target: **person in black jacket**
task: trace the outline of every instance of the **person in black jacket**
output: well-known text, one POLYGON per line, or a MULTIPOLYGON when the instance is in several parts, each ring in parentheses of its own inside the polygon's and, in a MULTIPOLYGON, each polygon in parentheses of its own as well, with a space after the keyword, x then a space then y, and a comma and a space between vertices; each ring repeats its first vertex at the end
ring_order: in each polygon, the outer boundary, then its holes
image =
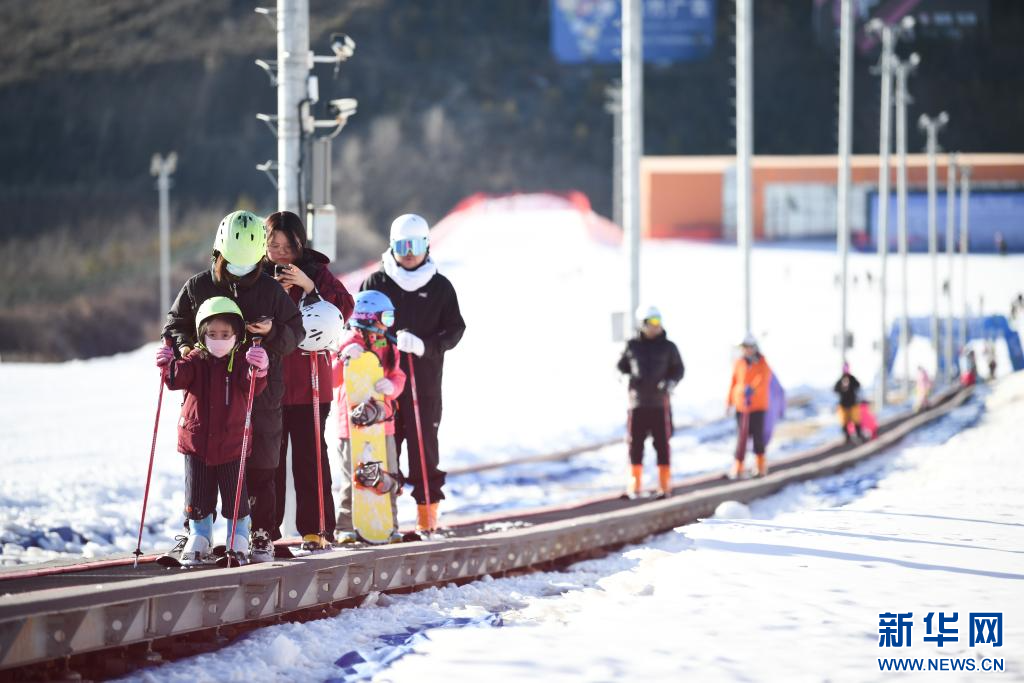
POLYGON ((670 395, 676 384, 683 378, 685 369, 676 345, 667 338, 658 309, 653 306, 637 310, 639 329, 636 336, 629 340, 618 362, 618 369, 629 377, 629 408, 627 425, 629 452, 631 466, 626 495, 633 498, 642 490, 643 454, 646 438, 651 435, 656 450, 659 473, 659 497, 665 497, 671 493, 670 459, 669 443, 673 430, 670 395))
POLYGON ((398 330, 396 346, 401 353, 401 368, 409 378, 408 388, 399 396, 395 427, 396 443, 400 456, 405 442, 408 446, 409 475, 405 480, 412 485, 412 495, 417 504, 417 530, 429 531, 437 529, 437 503, 442 499, 446 473, 439 468, 438 430, 442 414, 442 382, 444 354, 456 346, 463 336, 466 326, 461 314, 455 290, 450 281, 439 273, 429 253, 429 226, 423 218, 414 214, 405 214, 395 219, 390 230, 390 248, 384 252, 379 270, 370 275, 362 285, 361 290, 376 290, 386 294, 395 305, 395 318, 393 329, 398 330), (421 463, 421 456, 426 464, 425 477, 421 463), (417 435, 422 430, 422 445, 417 435))
POLYGON ((834 392, 838 394, 839 400, 838 414, 840 419, 842 432, 846 441, 850 442, 852 438, 848 426, 853 425, 858 441, 863 442, 865 438, 861 426, 859 393, 861 385, 857 379, 850 372, 849 364, 844 362, 842 375, 834 386, 834 392))
MULTIPOLYGON (((210 268, 194 275, 182 287, 168 314, 163 333, 172 337, 182 358, 197 344, 195 333, 195 314, 203 302, 214 296, 226 296, 237 303, 243 314, 248 335, 260 335, 270 360, 267 388, 255 399, 252 413, 253 449, 246 463, 246 485, 252 504, 252 537, 265 545, 276 526, 276 500, 274 480, 279 458, 282 428, 282 399, 284 392, 282 358, 292 352, 305 337, 300 310, 277 281, 258 267, 266 252, 266 232, 262 219, 246 211, 236 211, 224 218, 217 232, 210 268)), ((263 546, 255 551, 267 551, 263 546)))

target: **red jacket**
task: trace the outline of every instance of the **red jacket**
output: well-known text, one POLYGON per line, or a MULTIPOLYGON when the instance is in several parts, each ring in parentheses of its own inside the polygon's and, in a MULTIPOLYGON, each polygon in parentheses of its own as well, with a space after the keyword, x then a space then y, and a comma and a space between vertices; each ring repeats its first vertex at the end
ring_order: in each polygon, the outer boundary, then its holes
MULTIPOLYGON (((217 465, 237 460, 241 457, 241 451, 250 379, 250 368, 241 349, 220 360, 195 348, 184 358, 173 362, 165 381, 168 388, 174 390, 185 389, 185 395, 178 424, 178 452, 201 457, 207 465, 217 465), (228 367, 232 354, 234 358, 230 373, 228 367)), ((255 390, 258 395, 268 384, 265 376, 256 378, 255 390)), ((251 438, 247 450, 252 453, 251 438)))
MULTIPOLYGON (((394 386, 393 392, 385 397, 385 404, 388 415, 392 415, 396 408, 396 399, 403 392, 407 377, 406 373, 400 367, 397 361, 398 352, 389 342, 388 346, 393 350, 394 365, 389 369, 386 361, 388 347, 372 349, 384 367, 384 377, 390 380, 394 386)), ((350 409, 347 398, 344 382, 344 360, 340 355, 334 360, 333 369, 334 386, 339 388, 338 404, 340 408, 338 415, 339 435, 341 439, 347 439, 349 435, 349 426, 348 417, 350 409)), ((366 346, 361 333, 354 332, 342 340, 340 348, 343 349, 351 343, 357 343, 366 351, 366 346)), ((394 436, 394 419, 385 422, 385 434, 394 436)))
MULTIPOLYGON (((327 268, 328 259, 320 253, 307 248, 304 252, 304 262, 298 265, 313 281, 317 291, 322 299, 334 304, 341 312, 345 320, 349 318, 354 307, 354 299, 344 286, 327 268)), ((309 352, 296 349, 282 359, 285 390, 282 405, 311 405, 313 402, 311 365, 309 352)), ((326 353, 321 353, 318 364, 320 403, 329 403, 331 399, 331 363, 326 353)), ((299 287, 292 287, 288 292, 294 302, 300 306, 304 292, 299 287)))

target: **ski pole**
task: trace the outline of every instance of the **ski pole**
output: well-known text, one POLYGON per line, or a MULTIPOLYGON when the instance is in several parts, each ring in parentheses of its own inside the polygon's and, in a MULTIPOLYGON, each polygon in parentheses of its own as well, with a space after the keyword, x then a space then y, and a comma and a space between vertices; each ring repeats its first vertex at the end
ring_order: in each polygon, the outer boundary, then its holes
POLYGON ((319 402, 319 386, 318 365, 319 351, 315 351, 310 354, 311 366, 311 380, 313 403, 313 415, 317 474, 319 509, 319 530, 322 546, 326 537, 323 488, 322 455, 320 446, 321 438, 319 402))
MULTIPOLYGON (((139 557, 141 556, 141 543, 151 482, 151 477, 154 463, 155 451, 163 393, 167 371, 166 365, 160 372, 160 383, 156 413, 148 467, 137 544, 134 553, 135 557, 132 569, 137 569, 139 557)), ((166 347, 170 348, 172 344, 171 335, 165 335, 163 340, 166 347)))
MULTIPOLYGON (((429 510, 431 504, 429 491, 428 478, 422 432, 422 428, 416 383, 413 355, 410 351, 407 355, 409 363, 411 384, 414 412, 414 418, 416 427, 422 478, 425 504, 429 510)), ((428 518, 432 527, 433 520, 428 514, 428 518)), ((431 528, 427 531, 432 531, 435 529, 431 528)))
MULTIPOLYGON (((227 555, 227 566, 230 567, 233 556, 235 536, 237 526, 239 505, 245 472, 245 467, 252 423, 251 419, 257 375, 253 370, 251 374, 247 403, 240 462, 235 495, 230 538, 227 555)), ((263 338, 256 335, 253 339, 253 347, 259 347, 263 338)))

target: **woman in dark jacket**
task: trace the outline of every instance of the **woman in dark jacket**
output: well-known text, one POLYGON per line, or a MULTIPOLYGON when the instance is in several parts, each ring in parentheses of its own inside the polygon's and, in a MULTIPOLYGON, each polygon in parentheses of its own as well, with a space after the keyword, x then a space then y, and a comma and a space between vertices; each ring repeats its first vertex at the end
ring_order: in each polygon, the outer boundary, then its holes
MULTIPOLYGON (((320 441, 320 467, 322 478, 324 530, 320 528, 320 513, 318 509, 317 472, 311 365, 309 352, 296 349, 284 359, 284 376, 285 386, 280 454, 275 483, 277 499, 282 502, 277 511, 275 537, 280 538, 280 528, 284 520, 284 499, 286 492, 288 443, 292 449, 292 469, 296 498, 296 526, 305 546, 311 549, 333 538, 335 516, 329 464, 324 431, 331 404, 332 381, 331 362, 326 352, 318 356, 320 441)), ((276 273, 275 278, 293 302, 300 306, 322 299, 336 306, 347 321, 354 307, 353 297, 328 268, 329 258, 308 247, 305 227, 299 217, 290 211, 272 213, 265 221, 268 233, 266 270, 276 273)))
POLYGON ((247 211, 235 211, 223 219, 217 231, 210 268, 191 277, 182 288, 168 314, 163 334, 172 336, 180 356, 185 357, 197 345, 195 315, 202 303, 211 297, 224 296, 233 300, 242 311, 248 335, 260 335, 270 360, 267 388, 255 400, 252 414, 253 436, 253 452, 246 464, 246 485, 252 504, 252 535, 250 561, 273 559, 270 535, 276 524, 276 498, 273 484, 279 456, 281 428, 281 403, 284 391, 281 359, 293 351, 305 335, 297 306, 273 278, 265 274, 259 266, 266 252, 266 233, 262 219, 247 211))

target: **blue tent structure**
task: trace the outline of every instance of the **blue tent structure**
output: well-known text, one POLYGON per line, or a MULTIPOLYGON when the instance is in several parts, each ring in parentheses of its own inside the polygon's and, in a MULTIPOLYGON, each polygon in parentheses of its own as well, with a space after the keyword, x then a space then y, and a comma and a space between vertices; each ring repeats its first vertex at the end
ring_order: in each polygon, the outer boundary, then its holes
MULTIPOLYGON (((1013 369, 1017 371, 1024 369, 1024 353, 1018 333, 1011 328, 1005 316, 992 315, 967 318, 967 341, 978 340, 995 340, 1001 337, 1005 340, 1013 369)), ((889 335, 886 363, 888 370, 892 371, 899 344, 899 320, 893 323, 889 335)), ((931 317, 915 317, 910 319, 909 325, 910 335, 931 338, 931 317)), ((939 349, 945 349, 946 318, 939 318, 939 349)), ((954 348, 959 342, 962 318, 953 318, 954 348)), ((945 371, 945 354, 941 353, 938 360, 940 375, 945 371)))

